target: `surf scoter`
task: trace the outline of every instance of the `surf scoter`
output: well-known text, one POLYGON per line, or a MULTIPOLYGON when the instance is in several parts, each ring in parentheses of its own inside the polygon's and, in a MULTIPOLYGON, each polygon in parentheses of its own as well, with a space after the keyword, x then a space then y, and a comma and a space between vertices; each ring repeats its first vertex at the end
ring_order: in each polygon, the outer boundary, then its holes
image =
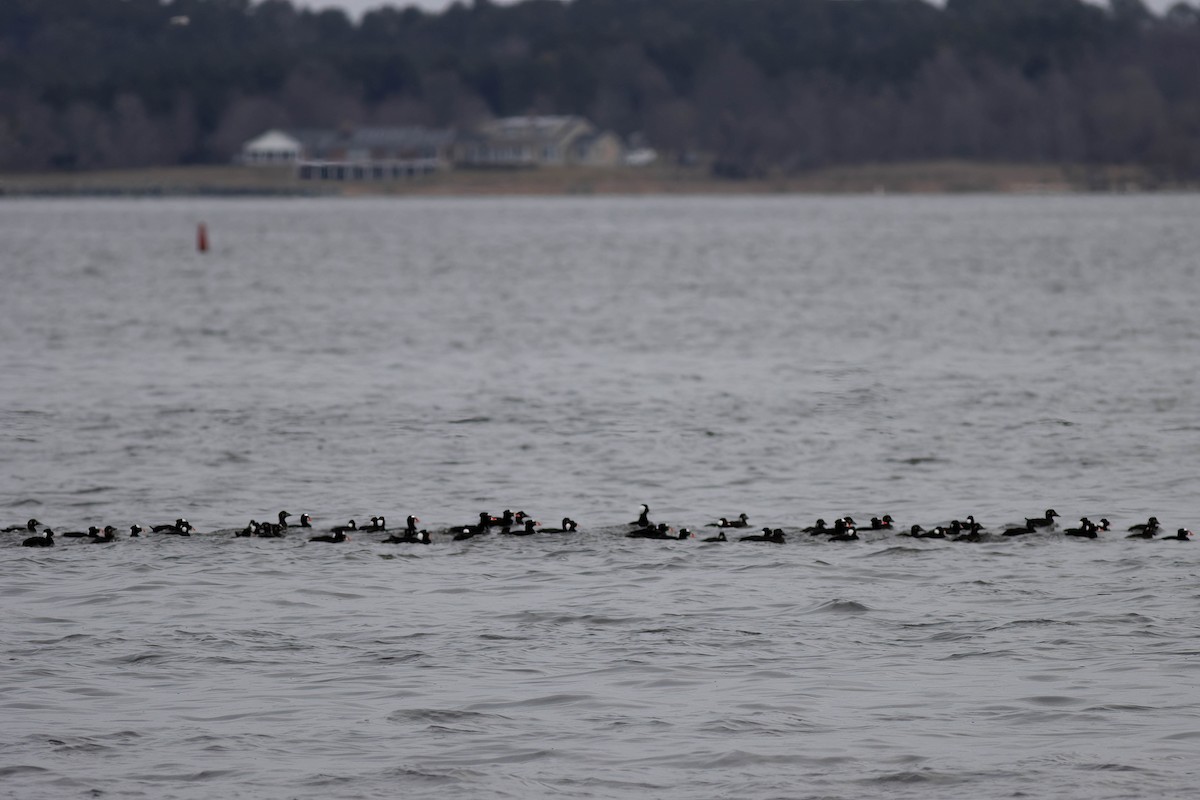
POLYGON ((1068 528, 1063 531, 1064 535, 1088 538, 1096 538, 1097 534, 1097 527, 1086 516, 1079 519, 1080 525, 1076 528, 1068 528))
POLYGON ((23 525, 16 525, 5 528, 1 531, 7 533, 12 532, 36 532, 38 527, 42 525, 38 520, 31 518, 23 525))
POLYGON ((337 526, 329 530, 332 533, 342 533, 353 532, 358 530, 356 522, 354 519, 350 519, 346 525, 342 526, 337 526))
POLYGON ((1042 517, 1030 518, 1026 518, 1026 526, 1030 528, 1035 528, 1052 527, 1056 524, 1054 519, 1060 515, 1052 509, 1047 509, 1042 517))
POLYGON ((143 528, 139 525, 135 524, 130 526, 130 538, 140 538, 140 534, 143 532, 143 528))
POLYGON ((534 519, 526 519, 523 527, 515 530, 511 530, 506 527, 501 534, 516 536, 523 536, 532 535, 538 532, 535 528, 539 525, 534 519))
POLYGON ((253 519, 251 519, 246 527, 243 529, 234 533, 235 538, 252 537, 259 534, 260 528, 260 523, 253 519))
POLYGON ((828 529, 824 532, 832 537, 845 536, 851 532, 856 531, 856 527, 853 523, 852 518, 847 516, 836 520, 832 529, 828 529))
POLYGON ((557 528, 542 528, 541 533, 555 533, 576 532, 578 527, 576 522, 568 517, 564 517, 561 522, 561 527, 557 528))
POLYGON ((116 537, 116 529, 110 525, 104 528, 102 533, 100 533, 91 537, 91 543, 109 543, 115 541, 116 537))
POLYGON ((1190 541, 1192 533, 1189 529, 1180 528, 1175 535, 1162 537, 1159 541, 1190 541))
MULTIPOLYGON (((975 522, 973 517, 968 517, 966 523, 958 523, 958 528, 953 532, 960 537, 975 537, 972 539, 967 539, 967 541, 978 541, 987 533, 981 524, 975 522)), ((954 527, 954 523, 952 523, 952 530, 954 527)))
POLYGON ((860 539, 855 528, 849 527, 844 529, 844 530, 829 537, 828 541, 833 542, 838 542, 859 541, 860 539))
POLYGON ((816 535, 828 533, 830 532, 826 522, 822 517, 816 520, 814 525, 802 529, 802 532, 812 535, 816 535))
POLYGON ((1082 518, 1079 528, 1072 528, 1064 531, 1064 535, 1073 537, 1094 539, 1098 538, 1098 527, 1088 519, 1082 518))
POLYGON ((406 519, 406 526, 405 531, 408 533, 413 533, 417 532, 416 524, 420 521, 419 518, 414 515, 408 515, 406 519))
POLYGON ((701 541, 708 543, 715 542, 726 542, 727 540, 726 534, 724 531, 720 531, 716 536, 708 537, 701 541))
POLYGON ((431 543, 431 537, 427 530, 413 531, 407 531, 402 535, 397 535, 394 533, 386 539, 382 540, 382 543, 414 543, 427 545, 431 543))
POLYGON ((898 535, 916 538, 920 538, 925 531, 918 523, 911 526, 909 531, 899 533, 898 535))
POLYGON ((100 535, 101 532, 99 528, 95 526, 90 526, 87 531, 69 531, 61 532, 57 534, 60 538, 82 538, 96 536, 100 535))
POLYGON ((252 519, 249 526, 240 533, 234 535, 247 536, 256 536, 266 538, 283 538, 285 530, 290 527, 286 520, 291 516, 289 512, 281 511, 277 515, 278 523, 264 522, 259 523, 252 519))
POLYGON ((310 537, 309 542, 340 543, 350 540, 346 534, 345 530, 337 530, 333 535, 329 535, 310 537))
POLYGON ((772 529, 764 527, 761 534, 740 537, 739 541, 784 543, 784 535, 782 529, 772 529))
POLYGON ((1014 536, 1030 534, 1036 532, 1037 528, 1027 522, 1025 526, 1012 526, 1005 529, 1002 535, 1007 536, 1014 536))
POLYGON ((27 547, 50 547, 54 546, 54 532, 50 529, 46 527, 40 536, 31 537, 27 538, 22 542, 22 546, 27 547))
POLYGON ((625 538, 675 538, 668 536, 669 528, 666 523, 660 523, 656 525, 652 525, 633 531, 627 533, 625 538))
POLYGON ((894 519, 890 515, 886 514, 881 518, 872 517, 871 522, 871 530, 892 530, 894 519))
POLYGON ((492 518, 488 512, 480 512, 479 517, 479 523, 475 525, 460 526, 449 530, 455 535, 453 537, 455 541, 468 539, 480 534, 487 533, 491 525, 492 518))
POLYGON ((168 524, 152 526, 152 532, 161 533, 172 535, 189 536, 194 528, 185 518, 179 518, 172 524, 168 524))
POLYGON ((724 517, 719 518, 718 527, 723 528, 744 528, 748 527, 748 515, 744 513, 740 513, 737 518, 730 520, 724 517))
POLYGON ((636 526, 640 528, 649 528, 654 526, 649 519, 649 507, 645 504, 641 504, 638 519, 632 522, 628 523, 631 526, 636 526))
POLYGON ((1159 521, 1156 516, 1151 516, 1146 523, 1141 523, 1133 525, 1128 528, 1129 531, 1144 533, 1151 531, 1157 531, 1160 527, 1159 521))

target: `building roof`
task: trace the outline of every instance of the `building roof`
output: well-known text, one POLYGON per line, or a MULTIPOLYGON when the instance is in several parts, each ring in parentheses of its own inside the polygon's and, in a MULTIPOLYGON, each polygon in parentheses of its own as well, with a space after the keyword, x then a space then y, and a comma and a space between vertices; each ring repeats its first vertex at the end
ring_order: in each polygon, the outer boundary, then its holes
POLYGON ((270 151, 275 152, 300 150, 301 142, 294 137, 283 131, 272 129, 243 144, 243 149, 247 151, 270 151))
POLYGON ((322 129, 302 128, 269 131, 245 145, 243 149, 285 149, 277 144, 263 145, 264 141, 279 143, 288 142, 291 148, 300 148, 311 157, 319 157, 326 153, 342 150, 368 150, 373 151, 400 150, 429 150, 448 146, 454 139, 454 131, 447 129, 434 129, 412 126, 408 127, 368 127, 344 129, 322 129))
POLYGON ((582 134, 590 133, 594 128, 586 119, 576 116, 523 116, 502 118, 485 123, 478 128, 478 135, 496 143, 555 143, 582 134))

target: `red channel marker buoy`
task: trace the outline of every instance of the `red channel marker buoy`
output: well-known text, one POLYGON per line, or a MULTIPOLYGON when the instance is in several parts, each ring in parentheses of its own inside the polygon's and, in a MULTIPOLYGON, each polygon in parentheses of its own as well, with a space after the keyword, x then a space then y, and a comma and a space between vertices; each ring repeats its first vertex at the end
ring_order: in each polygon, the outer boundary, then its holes
POLYGON ((204 253, 208 251, 208 244, 207 229, 205 223, 199 223, 197 230, 197 248, 198 252, 204 253))

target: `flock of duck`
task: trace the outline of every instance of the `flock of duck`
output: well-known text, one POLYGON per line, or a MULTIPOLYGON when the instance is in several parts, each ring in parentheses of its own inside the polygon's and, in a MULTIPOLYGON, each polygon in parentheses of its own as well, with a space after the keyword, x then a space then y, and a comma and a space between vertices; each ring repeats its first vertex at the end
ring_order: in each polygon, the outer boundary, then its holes
MULTIPOLYGON (((812 525, 796 529, 791 535, 821 537, 830 542, 851 542, 860 540, 859 531, 890 531, 899 536, 965 542, 1056 532, 1069 537, 1095 539, 1112 530, 1110 521, 1103 517, 1097 524, 1084 516, 1077 527, 1059 529, 1059 513, 1049 508, 1043 515, 990 530, 976 521, 973 515, 927 529, 916 523, 900 531, 889 514, 871 518, 869 524, 860 528, 851 516, 838 517, 831 526, 822 518, 812 525)), ((699 537, 686 527, 677 528, 651 521, 649 506, 642 504, 637 519, 617 528, 628 538, 655 540, 679 540, 696 539, 708 543, 735 541, 785 543, 788 534, 781 528, 761 527, 761 532, 730 536, 728 530, 750 530, 749 516, 721 517, 705 526, 719 529, 711 536, 699 537)), ((544 527, 523 511, 506 510, 498 517, 482 511, 474 523, 441 529, 437 532, 457 542, 486 534, 517 536, 572 533, 581 530, 574 520, 564 517, 558 527, 544 527)), ((385 516, 372 516, 368 525, 359 526, 354 519, 307 539, 311 542, 340 543, 350 540, 349 534, 386 534, 381 543, 430 545, 434 539, 428 530, 418 528, 419 518, 409 514, 403 530, 389 530, 385 516)), ((34 534, 21 540, 24 547, 52 547, 57 539, 76 539, 99 544, 111 543, 119 539, 115 526, 56 532, 32 518, 23 525, 13 525, 1 532, 34 534)), ((289 524, 290 512, 279 511, 276 522, 262 522, 252 519, 244 528, 218 530, 211 533, 240 537, 281 538, 294 533, 314 532, 311 515, 301 513, 298 524, 289 524)), ((1156 516, 1128 528, 1126 538, 1155 539, 1162 541, 1190 541, 1193 533, 1180 527, 1174 535, 1166 535, 1156 516)), ((198 531, 185 518, 154 526, 148 529, 136 524, 129 527, 129 538, 140 538, 143 534, 189 536, 198 531)))

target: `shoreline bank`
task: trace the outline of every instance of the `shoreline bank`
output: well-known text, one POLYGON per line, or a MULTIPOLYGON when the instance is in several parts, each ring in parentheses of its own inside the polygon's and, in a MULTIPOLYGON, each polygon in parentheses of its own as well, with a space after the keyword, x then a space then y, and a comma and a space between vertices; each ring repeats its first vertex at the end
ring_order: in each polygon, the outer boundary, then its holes
POLYGON ((228 166, 168 167, 133 170, 0 175, 0 197, 147 196, 312 197, 411 196, 514 196, 807 194, 1037 194, 1188 192, 1200 191, 1200 184, 1160 181, 1143 168, 1132 166, 1080 166, 1005 164, 946 161, 896 164, 873 164, 831 167, 798 175, 746 179, 716 178, 704 168, 660 165, 638 168, 548 168, 521 170, 449 170, 431 175, 388 181, 319 181, 298 179, 293 169, 228 166))

